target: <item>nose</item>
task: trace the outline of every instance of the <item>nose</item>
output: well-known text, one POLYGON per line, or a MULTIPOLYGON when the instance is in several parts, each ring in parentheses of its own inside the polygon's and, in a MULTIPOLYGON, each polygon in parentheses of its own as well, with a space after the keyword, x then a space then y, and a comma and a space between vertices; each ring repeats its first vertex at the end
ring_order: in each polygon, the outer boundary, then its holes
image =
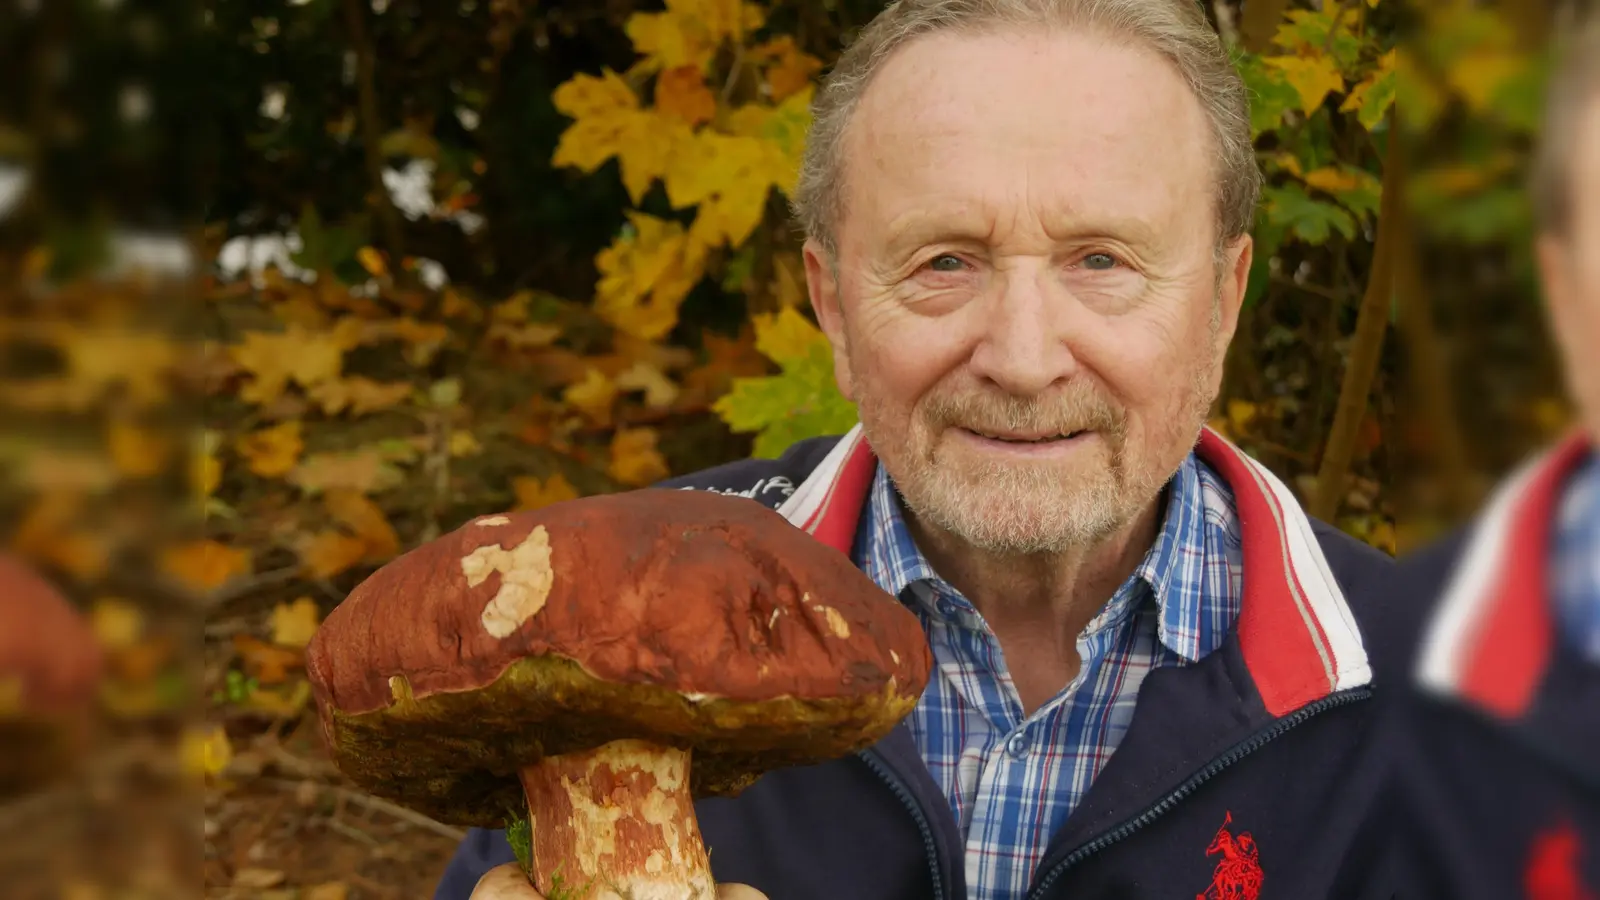
POLYGON ((1079 362, 1071 349, 1066 332, 1067 307, 1071 298, 1055 296, 1061 289, 1043 272, 1010 271, 1003 276, 982 309, 984 319, 982 335, 969 360, 969 367, 973 374, 1013 396, 1033 396, 1070 379, 1078 371, 1079 362))

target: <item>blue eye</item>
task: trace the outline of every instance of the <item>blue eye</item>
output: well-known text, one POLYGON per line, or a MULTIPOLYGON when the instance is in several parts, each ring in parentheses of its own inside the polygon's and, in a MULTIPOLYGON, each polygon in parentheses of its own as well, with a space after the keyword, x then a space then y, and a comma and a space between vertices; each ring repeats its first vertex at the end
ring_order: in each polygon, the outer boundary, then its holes
POLYGON ((1117 264, 1117 260, 1109 254, 1101 253, 1093 253, 1085 257, 1082 264, 1086 268, 1091 270, 1102 271, 1114 268, 1117 264))
POLYGON ((964 265, 963 261, 959 258, 949 254, 945 254, 934 258, 928 264, 930 269, 939 272, 959 272, 964 265))

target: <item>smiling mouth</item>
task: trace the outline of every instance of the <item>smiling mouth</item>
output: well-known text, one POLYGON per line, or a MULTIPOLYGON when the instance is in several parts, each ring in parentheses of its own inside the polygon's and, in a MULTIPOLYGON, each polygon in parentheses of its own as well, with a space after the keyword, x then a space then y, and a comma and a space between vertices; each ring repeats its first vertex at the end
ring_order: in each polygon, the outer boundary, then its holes
POLYGON ((1088 433, 1082 430, 1042 435, 1028 435, 1010 434, 972 429, 963 429, 976 436, 994 441, 1013 444, 1044 444, 1073 439, 1088 433))

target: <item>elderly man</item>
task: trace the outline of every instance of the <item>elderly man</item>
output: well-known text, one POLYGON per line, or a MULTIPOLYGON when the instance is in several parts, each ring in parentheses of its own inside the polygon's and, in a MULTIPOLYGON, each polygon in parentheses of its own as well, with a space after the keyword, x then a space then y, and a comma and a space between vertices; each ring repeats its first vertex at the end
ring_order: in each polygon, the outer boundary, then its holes
POLYGON ((1404 797, 1407 897, 1459 900, 1515 897, 1533 900, 1600 900, 1600 457, 1593 442, 1600 431, 1600 177, 1600 18, 1577 30, 1552 79, 1543 147, 1535 182, 1539 259, 1550 315, 1583 422, 1570 438, 1532 461, 1504 485, 1473 527, 1402 564, 1396 597, 1430 598, 1417 672, 1419 691, 1397 707, 1397 731, 1403 736, 1396 773, 1404 797))
MULTIPOLYGON (((1367 599, 1391 571, 1391 560, 1308 518, 1278 478, 1203 427, 1245 291, 1258 186, 1244 86, 1193 0, 904 0, 887 8, 845 53, 819 96, 798 193, 811 302, 834 348, 839 388, 859 404, 861 425, 842 437, 801 442, 776 461, 745 461, 677 480, 677 487, 746 492, 844 553, 921 617, 937 664, 921 704, 891 736, 867 752, 826 765, 771 773, 738 798, 703 801, 697 808, 717 880, 751 885, 776 900, 1124 897, 1387 897, 1381 836, 1364 827, 1383 774, 1371 736, 1367 599)), ((486 870, 513 858, 499 832, 469 836, 435 897, 465 900, 486 870)))

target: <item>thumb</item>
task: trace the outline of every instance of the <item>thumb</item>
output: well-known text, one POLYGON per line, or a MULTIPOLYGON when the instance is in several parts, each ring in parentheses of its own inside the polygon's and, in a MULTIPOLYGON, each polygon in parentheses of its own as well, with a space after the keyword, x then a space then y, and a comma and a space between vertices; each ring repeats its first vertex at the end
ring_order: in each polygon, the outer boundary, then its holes
MULTIPOLYGON (((545 900, 531 884, 519 864, 512 862, 491 869, 482 876, 470 896, 470 900, 545 900)), ((740 884, 724 884, 718 886, 716 900, 769 900, 765 895, 751 887, 740 884)))
POLYGON ((470 895, 470 900, 544 900, 532 885, 518 863, 513 862, 490 869, 482 876, 470 895))

